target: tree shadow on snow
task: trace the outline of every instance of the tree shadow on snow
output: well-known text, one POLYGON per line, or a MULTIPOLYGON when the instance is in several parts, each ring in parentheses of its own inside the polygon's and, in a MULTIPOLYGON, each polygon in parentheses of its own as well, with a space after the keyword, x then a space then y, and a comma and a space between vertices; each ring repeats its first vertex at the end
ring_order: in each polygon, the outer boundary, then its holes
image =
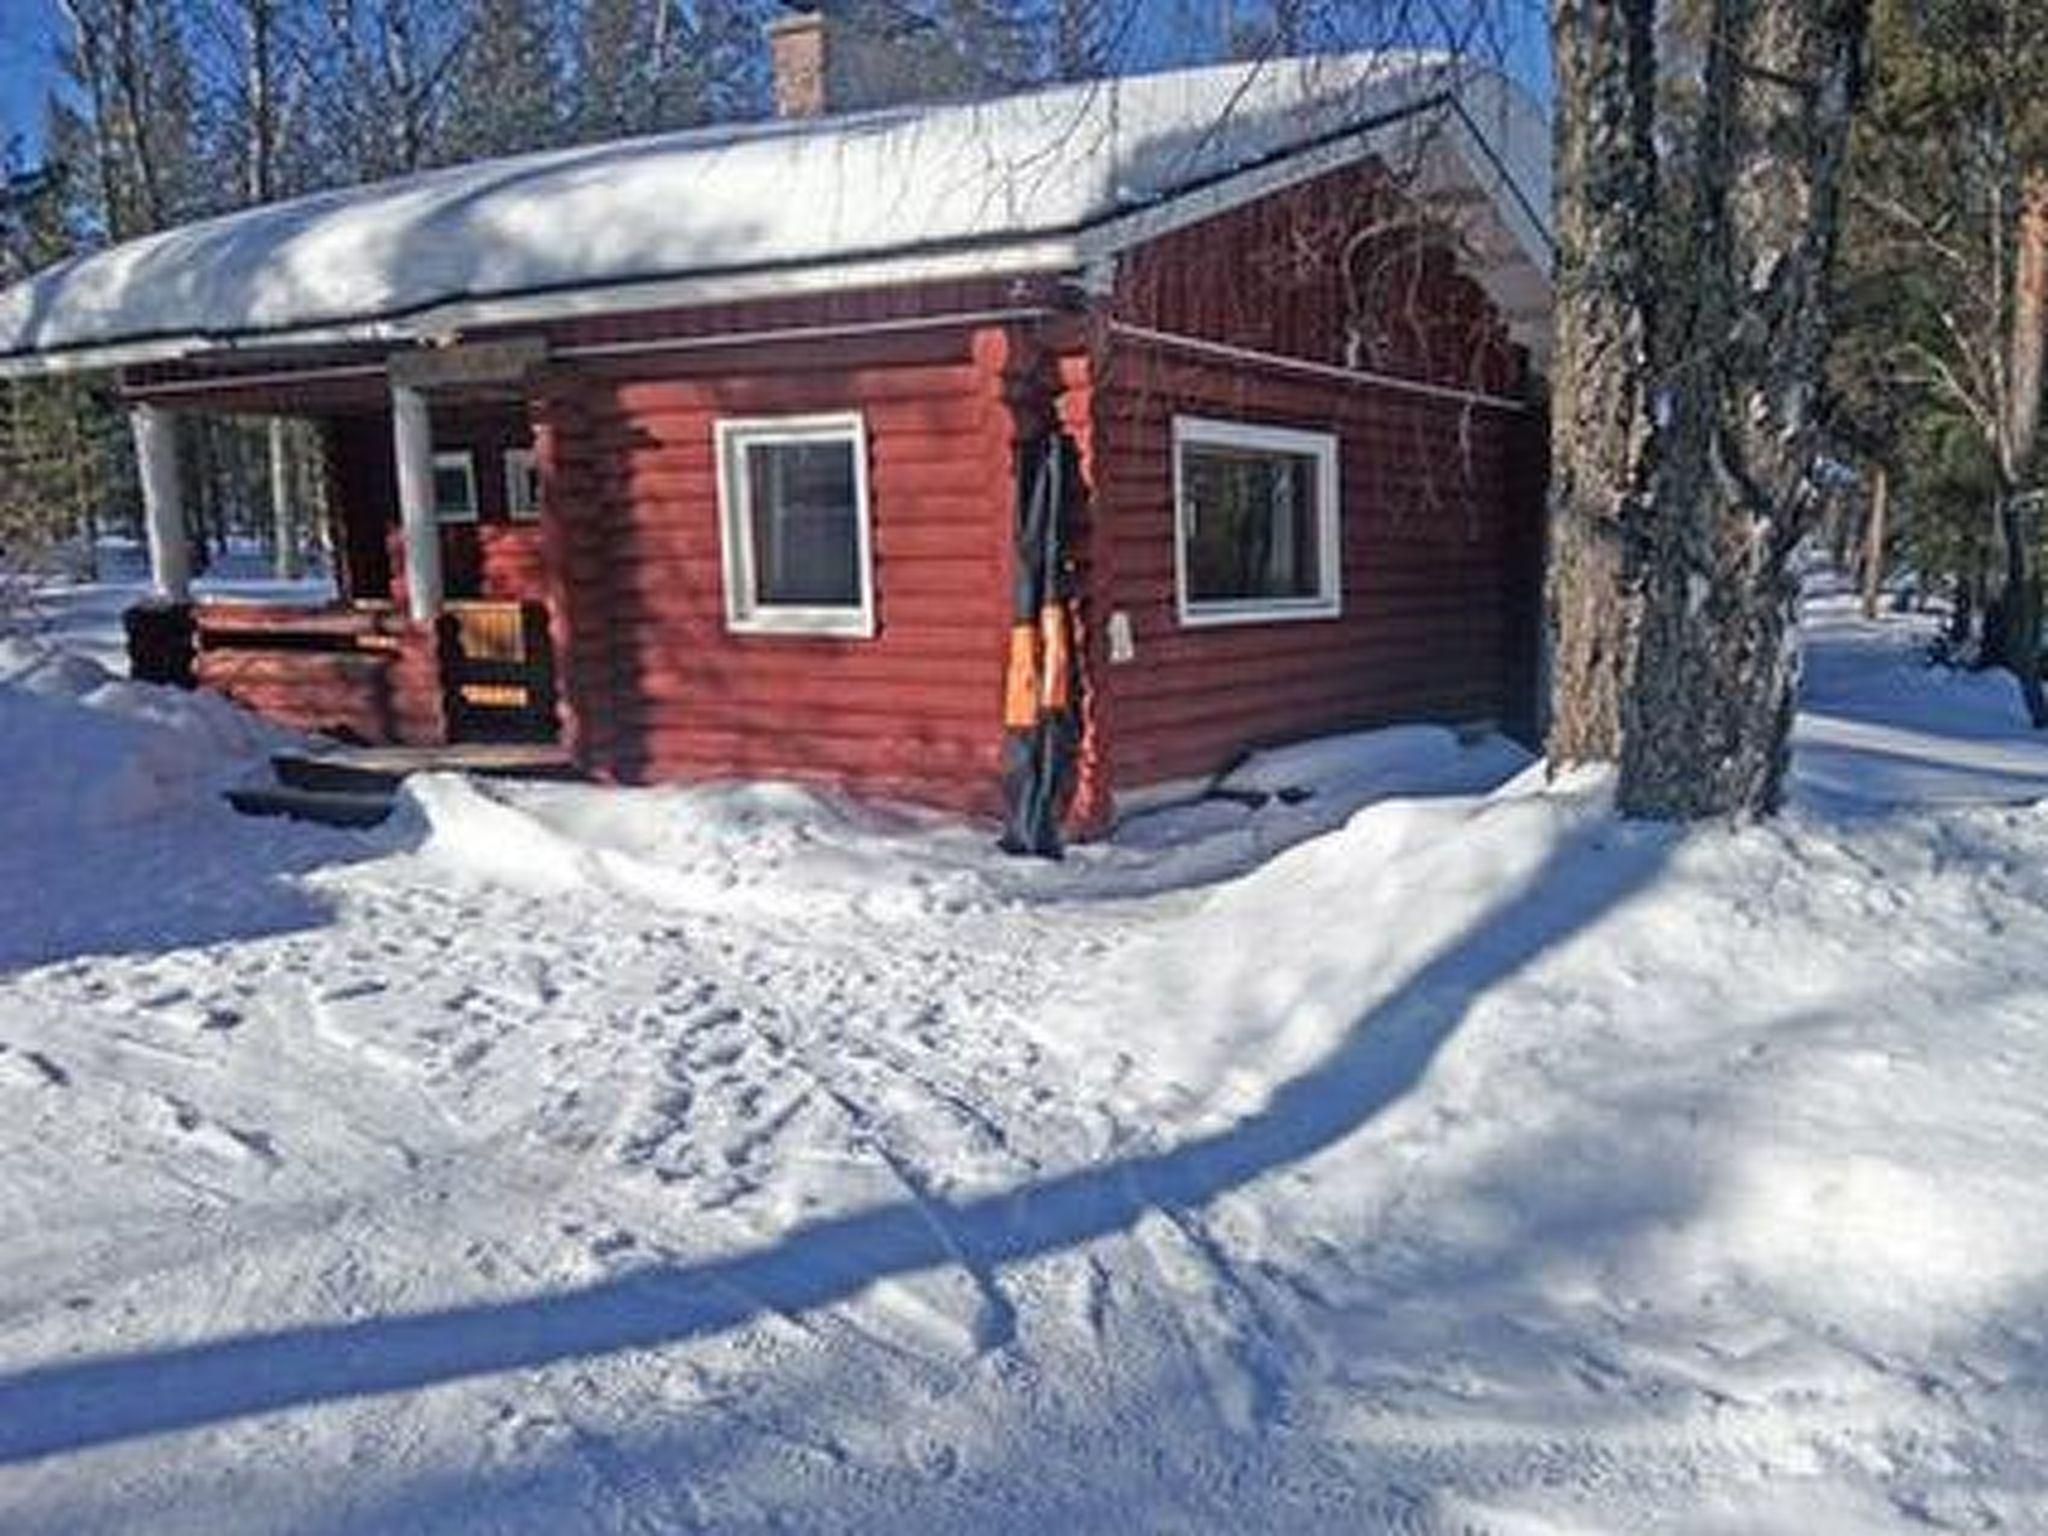
POLYGON ((695 1263, 652 1267, 575 1291, 390 1318, 307 1326, 150 1352, 49 1365, 0 1377, 0 1463, 19 1463, 79 1449, 333 1400, 424 1388, 436 1383, 675 1343, 723 1332, 771 1314, 798 1314, 846 1300, 886 1277, 957 1264, 982 1274, 1130 1229, 1150 1210, 1197 1207, 1347 1138, 1410 1093, 1481 996, 1588 926, 1653 879, 1672 847, 1672 833, 1624 827, 1602 817, 1565 839, 1530 880, 1365 1014, 1320 1065, 1277 1090, 1265 1106, 1226 1129, 1169 1148, 1051 1177, 1008 1193, 965 1202, 905 1202, 799 1227, 768 1248, 695 1263))
POLYGON ((400 850, 416 834, 389 826, 368 832, 350 832, 280 820, 258 821, 207 808, 203 823, 185 817, 151 822, 41 852, 14 865, 0 848, 0 981, 11 972, 90 956, 143 955, 315 929, 332 921, 333 907, 301 879, 317 870, 379 858, 400 850))

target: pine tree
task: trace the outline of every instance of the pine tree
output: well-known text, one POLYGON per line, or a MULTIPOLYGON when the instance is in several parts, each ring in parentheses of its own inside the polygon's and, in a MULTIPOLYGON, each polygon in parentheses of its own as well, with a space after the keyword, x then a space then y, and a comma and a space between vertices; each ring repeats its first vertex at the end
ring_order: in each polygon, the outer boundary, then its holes
POLYGON ((1668 818, 1770 813, 1781 797, 1797 678, 1793 554, 1814 520, 1842 165, 1860 78, 1867 17, 1862 0, 1704 0, 1698 105, 1689 115, 1658 120, 1662 39, 1649 0, 1555 0, 1551 11, 1559 65, 1560 183, 1559 427, 1554 443, 1557 540, 1552 590, 1557 641, 1554 761, 1619 757, 1619 803, 1626 813, 1668 818), (1655 147, 1673 143, 1665 178, 1655 147), (1603 183, 1621 203, 1601 207, 1603 183))
POLYGON ((445 129, 438 152, 448 160, 463 161, 537 150, 561 142, 564 130, 563 87, 557 60, 552 7, 544 0, 476 0, 464 43, 450 83, 445 129))
POLYGON ((1960 605, 1984 621, 1976 656, 2012 670, 2032 722, 2048 726, 2040 673, 2041 613, 2039 586, 2043 348, 2048 345, 2048 12, 2013 0, 1879 0, 1874 84, 1852 144, 1847 262, 1854 305, 1836 370, 1853 411, 1842 431, 1896 464, 1904 494, 1928 517, 1980 524, 1975 530, 1922 531, 1920 552, 1948 558, 1960 605))
POLYGON ((344 185, 405 174, 446 159, 442 146, 450 84, 468 38, 468 11, 429 0, 323 0, 308 46, 311 78, 308 142, 318 146, 317 185, 344 185))
POLYGON ((583 0, 576 18, 571 118, 573 137, 585 141, 598 141, 634 133, 645 120, 641 77, 650 29, 643 25, 644 5, 638 0, 583 0))
POLYGON ((695 48, 702 85, 702 106, 707 122, 744 121, 766 113, 770 92, 763 37, 766 18, 759 0, 695 0, 695 48))
POLYGON ((71 34, 60 54, 61 65, 85 106, 81 117, 91 137, 99 216, 108 238, 116 240, 160 229, 206 207, 212 194, 200 151, 198 91, 188 45, 175 8, 164 0, 63 0, 71 34))
MULTIPOLYGON (((58 544, 71 540, 91 572, 101 504, 119 464, 114 417, 97 391, 77 378, 60 376, 36 380, 13 380, 0 387, 0 584, 45 564, 58 544)), ((75 252, 80 241, 73 208, 75 190, 60 158, 31 172, 13 151, 0 161, 0 284, 10 283, 75 252)), ((61 150, 74 142, 70 125, 51 135, 52 148, 61 150)))

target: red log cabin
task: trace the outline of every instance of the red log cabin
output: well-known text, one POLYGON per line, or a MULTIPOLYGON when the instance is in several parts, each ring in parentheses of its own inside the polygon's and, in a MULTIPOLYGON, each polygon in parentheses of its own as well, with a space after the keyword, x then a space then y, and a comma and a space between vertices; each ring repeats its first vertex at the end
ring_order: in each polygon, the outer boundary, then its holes
POLYGON ((0 295, 0 375, 114 371, 133 415, 158 599, 130 621, 139 672, 195 680, 292 724, 370 743, 557 740, 590 775, 619 782, 780 775, 982 814, 1000 808, 1027 466, 1048 440, 1065 442, 1075 488, 1056 555, 1073 646, 1077 825, 1216 772, 1250 747, 1382 722, 1530 722, 1536 674, 1549 280, 1547 130, 1527 99, 1498 75, 1419 55, 1322 58, 1123 78, 1004 98, 824 114, 826 34, 813 16, 777 29, 778 98, 801 117, 497 160, 245 211, 80 258, 0 295), (310 420, 322 442, 335 600, 310 608, 193 601, 180 505, 179 418, 205 412, 310 420))

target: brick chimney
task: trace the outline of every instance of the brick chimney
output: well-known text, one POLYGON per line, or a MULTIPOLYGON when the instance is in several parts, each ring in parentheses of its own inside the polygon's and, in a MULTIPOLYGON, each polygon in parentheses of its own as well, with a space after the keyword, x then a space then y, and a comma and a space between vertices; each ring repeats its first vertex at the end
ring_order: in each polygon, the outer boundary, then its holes
POLYGON ((794 13, 771 22, 767 29, 776 115, 786 118, 805 118, 966 94, 987 84, 931 24, 910 13, 863 0, 784 0, 794 13))
POLYGON ((770 21, 767 31, 770 54, 775 114, 786 119, 823 116, 827 110, 826 64, 827 52, 827 19, 821 11, 804 11, 770 21))

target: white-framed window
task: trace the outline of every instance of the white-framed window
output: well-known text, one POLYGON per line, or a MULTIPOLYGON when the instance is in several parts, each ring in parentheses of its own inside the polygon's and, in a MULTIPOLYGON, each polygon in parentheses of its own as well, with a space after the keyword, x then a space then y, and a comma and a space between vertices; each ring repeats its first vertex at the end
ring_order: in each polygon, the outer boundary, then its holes
POLYGON ((1196 626, 1332 617, 1341 611, 1338 442, 1334 434, 1191 416, 1173 418, 1176 583, 1179 621, 1196 626))
POLYGON ((536 451, 530 448, 512 448, 503 453, 504 502, 508 518, 515 521, 534 521, 541 516, 539 465, 536 451))
POLYGON ((875 633, 871 562, 871 523, 864 424, 859 413, 718 421, 715 432, 728 627, 736 631, 868 637, 875 633))
POLYGON ((433 487, 436 518, 442 524, 475 522, 478 517, 477 481, 473 454, 469 450, 435 452, 433 456, 433 487))

